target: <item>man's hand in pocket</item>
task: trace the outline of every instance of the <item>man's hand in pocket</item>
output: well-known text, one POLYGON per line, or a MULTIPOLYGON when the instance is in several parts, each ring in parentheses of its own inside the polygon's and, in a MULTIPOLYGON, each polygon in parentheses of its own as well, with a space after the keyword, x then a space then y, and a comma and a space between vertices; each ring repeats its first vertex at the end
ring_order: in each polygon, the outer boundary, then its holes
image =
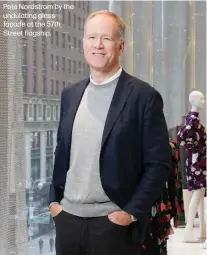
POLYGON ((55 204, 50 207, 50 212, 52 217, 55 217, 63 210, 61 205, 59 204, 55 204))
POLYGON ((111 213, 108 216, 109 220, 114 223, 122 226, 127 226, 131 224, 132 222, 131 215, 128 213, 124 211, 115 211, 111 213))

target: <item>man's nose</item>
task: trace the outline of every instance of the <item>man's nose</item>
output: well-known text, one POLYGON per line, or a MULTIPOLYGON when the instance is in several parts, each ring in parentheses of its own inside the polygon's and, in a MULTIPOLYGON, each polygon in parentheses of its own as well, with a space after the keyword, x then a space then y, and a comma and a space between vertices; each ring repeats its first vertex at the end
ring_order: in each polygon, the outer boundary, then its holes
POLYGON ((99 48, 103 48, 103 42, 101 38, 97 38, 95 43, 94 47, 99 48))

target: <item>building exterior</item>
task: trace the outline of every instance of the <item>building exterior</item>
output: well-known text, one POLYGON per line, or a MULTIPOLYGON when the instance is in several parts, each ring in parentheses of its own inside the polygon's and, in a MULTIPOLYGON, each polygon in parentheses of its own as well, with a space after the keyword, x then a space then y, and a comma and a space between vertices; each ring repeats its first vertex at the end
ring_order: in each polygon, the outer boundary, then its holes
MULTIPOLYGON (((62 89, 79 80, 86 78, 89 70, 87 65, 84 60, 82 45, 83 28, 85 19, 90 10, 89 2, 63 1, 65 2, 58 2, 58 5, 68 4, 69 7, 73 6, 73 9, 65 8, 58 12, 57 10, 45 10, 44 13, 52 13, 56 15, 55 19, 56 23, 53 27, 39 28, 37 26, 29 29, 32 31, 40 31, 49 32, 51 36, 27 37, 22 37, 22 63, 24 102, 24 121, 25 143, 25 159, 26 179, 31 195, 26 196, 33 202, 33 209, 29 211, 31 218, 45 212, 47 205, 45 201, 44 208, 36 194, 44 195, 40 192, 38 193, 38 183, 44 192, 48 192, 48 188, 43 188, 43 184, 48 186, 52 177, 54 154, 60 109, 60 98, 62 89), (42 208, 42 211, 38 208, 42 208)), ((39 224, 34 223, 32 228, 33 236, 38 234, 39 224)), ((54 6, 54 2, 48 3, 54 6)))
POLYGON ((74 10, 62 10, 61 13, 56 13, 57 21, 61 23, 61 27, 45 28, 44 30, 50 31, 51 36, 33 37, 22 37, 22 66, 24 82, 24 110, 26 159, 27 181, 30 184, 38 179, 45 183, 46 178, 51 178, 53 162, 53 154, 56 144, 56 135, 60 109, 59 105, 62 88, 71 84, 78 80, 83 79, 88 75, 88 67, 84 60, 82 46, 83 26, 85 18, 88 14, 89 10, 89 6, 88 2, 80 2, 70 1, 69 5, 74 4, 74 10))
MULTIPOLYGON (((1 45, 0 57, 1 67, 0 77, 1 81, 1 101, 0 105, 1 113, 1 132, 0 136, 1 146, 0 150, 1 174, 1 188, 0 196, 2 201, 0 212, 0 216, 2 223, 0 230, 0 255, 19 254, 26 255, 28 250, 28 237, 32 238, 50 230, 52 226, 47 204, 48 189, 52 174, 54 154, 60 109, 60 99, 62 88, 88 76, 89 69, 84 60, 82 46, 83 27, 85 19, 91 9, 88 1, 81 2, 71 1, 58 2, 58 5, 67 4, 73 8, 63 9, 59 12, 52 10, 39 10, 33 11, 21 10, 21 13, 48 13, 52 11, 56 16, 55 21, 59 23, 59 26, 40 28, 36 26, 16 29, 6 29, 10 31, 30 30, 30 32, 37 31, 45 31, 50 32, 50 37, 41 36, 37 37, 27 36, 4 36, 5 28, 3 24, 4 19, 3 14, 18 14, 20 10, 7 10, 2 7, 8 2, 1 1, 0 9, 1 13, 0 39, 1 45)), ((23 4, 49 4, 48 1, 24 1, 23 4)), ((23 22, 34 22, 33 18, 22 19, 23 22)), ((55 1, 50 3, 54 5, 55 1)), ((11 2, 8 4, 16 4, 11 2)))
POLYGON ((20 60, 21 60, 21 42, 19 37, 7 37, 3 35, 5 28, 3 24, 3 14, 8 13, 17 13, 17 11, 5 11, 2 6, 7 2, 2 0, 0 3, 0 198, 1 202, 0 211, 0 255, 8 255, 19 254, 26 255, 27 247, 27 236, 26 217, 25 210, 26 206, 25 191, 25 185, 21 185, 21 181, 25 180, 24 157, 24 133, 23 110, 23 97, 22 80, 20 60))

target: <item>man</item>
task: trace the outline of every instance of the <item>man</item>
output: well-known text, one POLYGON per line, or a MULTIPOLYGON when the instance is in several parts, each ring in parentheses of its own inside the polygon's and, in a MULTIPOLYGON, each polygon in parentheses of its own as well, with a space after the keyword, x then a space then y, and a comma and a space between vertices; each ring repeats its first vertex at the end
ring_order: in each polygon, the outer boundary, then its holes
POLYGON ((50 252, 53 252, 54 242, 54 240, 52 236, 51 236, 49 241, 50 247, 50 252))
POLYGON ((43 240, 41 237, 39 241, 39 246, 40 254, 42 254, 44 241, 43 240))
POLYGON ((159 195, 164 184, 167 179, 170 168, 170 157, 167 130, 162 108, 163 104, 162 99, 158 92, 146 83, 126 73, 120 66, 119 59, 124 49, 124 36, 125 24, 116 14, 106 11, 101 11, 90 14, 85 24, 83 43, 85 58, 90 67, 91 77, 87 79, 64 89, 61 98, 61 111, 57 139, 53 178, 50 193, 50 211, 56 226, 56 250, 58 255, 82 255, 86 254, 95 255, 137 255, 139 251, 139 242, 143 241, 148 215, 154 202, 159 195))

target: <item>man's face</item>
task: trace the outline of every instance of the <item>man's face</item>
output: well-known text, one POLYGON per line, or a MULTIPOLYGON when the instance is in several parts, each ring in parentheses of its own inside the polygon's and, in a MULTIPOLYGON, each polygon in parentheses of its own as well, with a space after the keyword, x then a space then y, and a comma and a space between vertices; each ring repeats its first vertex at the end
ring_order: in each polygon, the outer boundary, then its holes
POLYGON ((124 49, 124 41, 119 39, 118 29, 116 22, 112 17, 105 15, 97 15, 87 22, 84 35, 83 46, 85 58, 90 67, 96 70, 104 71, 108 71, 113 68, 119 65, 119 58, 122 53, 124 49))

